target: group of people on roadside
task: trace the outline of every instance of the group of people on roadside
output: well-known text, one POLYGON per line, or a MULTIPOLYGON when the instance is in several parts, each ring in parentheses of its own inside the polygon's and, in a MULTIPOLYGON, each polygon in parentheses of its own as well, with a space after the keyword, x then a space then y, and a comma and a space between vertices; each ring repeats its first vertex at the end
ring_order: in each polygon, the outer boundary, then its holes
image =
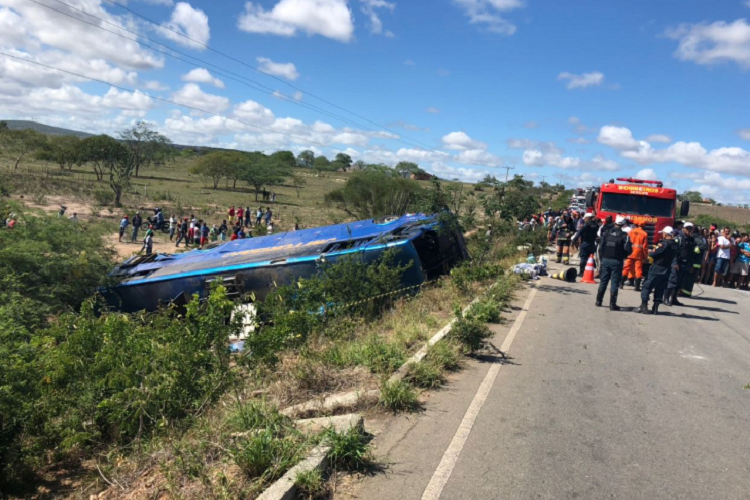
POLYGON ((642 302, 637 312, 656 314, 660 305, 681 306, 680 297, 692 297, 695 283, 704 283, 747 290, 750 264, 750 236, 727 227, 719 229, 714 224, 709 227, 697 227, 691 222, 677 221, 673 227, 665 227, 653 238, 658 244, 650 246, 649 236, 642 224, 635 223, 623 217, 600 220, 591 213, 579 215, 565 211, 548 223, 550 238, 557 245, 557 263, 569 264, 570 249, 579 243, 580 275, 584 274, 589 258, 593 258, 600 282, 595 305, 600 306, 610 282, 610 310, 620 310, 617 304, 618 291, 628 284, 641 293, 642 302), (650 310, 647 305, 653 293, 653 306, 650 310))
MULTIPOLYGON (((163 211, 158 208, 154 208, 154 216, 148 218, 148 226, 144 235, 142 252, 149 256, 153 251, 153 239, 155 230, 162 229, 168 232, 170 242, 175 242, 175 247, 179 248, 182 242, 185 248, 194 247, 202 248, 211 243, 221 241, 230 241, 253 237, 253 230, 260 234, 272 234, 274 230, 273 212, 269 206, 265 211, 260 206, 255 212, 249 208, 231 206, 228 211, 228 219, 222 220, 221 224, 213 224, 209 227, 208 222, 198 218, 194 215, 178 217, 173 213, 169 219, 165 221, 163 211), (262 226, 266 231, 261 231, 262 226)), ((132 218, 125 214, 120 222, 119 231, 119 243, 125 238, 129 226, 133 226, 129 237, 131 242, 138 242, 138 234, 144 223, 140 211, 136 211, 132 218)), ((294 229, 299 229, 296 223, 294 229)))

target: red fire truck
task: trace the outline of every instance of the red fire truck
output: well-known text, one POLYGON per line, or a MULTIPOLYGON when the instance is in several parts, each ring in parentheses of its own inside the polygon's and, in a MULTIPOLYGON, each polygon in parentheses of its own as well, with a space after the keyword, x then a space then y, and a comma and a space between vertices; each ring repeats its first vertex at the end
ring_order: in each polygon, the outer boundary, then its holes
POLYGON ((618 183, 613 180, 589 191, 586 196, 586 206, 593 210, 597 217, 603 220, 610 215, 614 219, 618 216, 622 216, 637 224, 642 224, 649 237, 649 244, 653 245, 660 240, 662 229, 667 226, 673 226, 677 217, 686 217, 689 212, 689 201, 683 201, 678 212, 677 205, 677 194, 675 190, 663 187, 663 183, 659 181, 628 178, 617 178, 618 183))

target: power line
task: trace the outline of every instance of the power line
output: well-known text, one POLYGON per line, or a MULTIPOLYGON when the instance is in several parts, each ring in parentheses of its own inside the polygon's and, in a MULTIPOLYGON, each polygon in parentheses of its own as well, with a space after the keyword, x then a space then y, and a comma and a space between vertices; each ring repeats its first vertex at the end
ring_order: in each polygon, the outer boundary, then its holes
POLYGON ((160 101, 195 111, 237 122, 244 125, 264 131, 289 137, 293 139, 307 143, 314 144, 340 152, 344 152, 344 150, 316 141, 252 124, 242 121, 242 120, 192 106, 176 102, 168 99, 155 96, 149 96, 139 91, 116 85, 109 82, 70 71, 35 61, 27 59, 0 51, 0 55, 57 71, 95 82, 110 86, 119 90, 135 94, 139 94, 160 101))
MULTIPOLYGON (((103 27, 35 0, 28 0, 34 3, 70 18, 133 42, 137 43, 154 51, 168 56, 196 67, 208 66, 212 68, 216 74, 277 98, 304 108, 316 111, 332 118, 338 119, 368 133, 379 134, 380 132, 367 127, 311 104, 300 102, 290 96, 284 94, 253 80, 176 49, 170 46, 152 39, 146 36, 91 14, 60 0, 52 0, 71 9, 144 39, 164 47, 183 56, 193 59, 202 64, 197 64, 170 53, 103 27), (242 80, 246 80, 259 87, 253 86, 242 80), (237 76, 237 79, 224 73, 237 76)), ((421 147, 398 138, 390 138, 381 136, 381 138, 392 139, 412 147, 421 147)))
POLYGON ((335 104, 310 92, 304 90, 270 73, 264 71, 259 68, 218 50, 201 41, 196 40, 181 32, 170 27, 157 22, 114 0, 104 0, 111 4, 115 5, 148 22, 156 26, 170 31, 181 37, 186 39, 224 57, 276 80, 302 93, 340 110, 346 112, 367 122, 381 129, 395 133, 428 149, 434 150, 435 149, 417 140, 397 132, 389 127, 383 126, 357 113, 335 104))
MULTIPOLYGON (((176 49, 168 45, 84 11, 61 0, 52 0, 71 9, 161 46, 201 63, 200 65, 149 45, 75 16, 35 0, 28 0, 36 4, 49 9, 67 17, 110 33, 196 67, 207 66, 213 67, 215 72, 225 78, 236 81, 253 89, 268 94, 304 108, 310 109, 345 122, 365 132, 376 134, 380 133, 339 115, 328 111, 312 104, 300 102, 290 96, 277 91, 261 83, 176 49), (224 73, 228 73, 258 86, 259 88, 224 73)), ((387 127, 382 126, 365 117, 330 102, 309 92, 303 90, 273 75, 217 50, 174 29, 156 22, 113 0, 104 0, 126 10, 158 27, 166 29, 192 42, 205 47, 210 50, 281 82, 300 92, 360 118, 384 130, 390 131, 399 136, 395 138, 379 136, 384 139, 391 139, 413 147, 424 147, 429 150, 443 154, 443 152, 419 141, 414 140, 387 127), (405 141, 400 137, 413 140, 416 144, 405 141)), ((292 135, 250 124, 234 118, 230 118, 220 114, 204 111, 204 112, 236 121, 245 125, 283 135, 292 135)), ((345 151, 329 145, 325 145, 319 142, 297 137, 297 139, 327 147, 339 151, 345 151)), ((137 92, 132 90, 118 87, 109 82, 99 82, 130 92, 137 92)), ((174 103, 166 99, 150 96, 163 102, 174 103)), ((99 81, 95 79, 81 75, 75 75, 84 78, 99 81)), ((177 105, 193 109, 183 104, 173 103, 177 105)), ((50 67, 60 71, 67 72, 58 68, 50 67)), ((31 63, 35 61, 26 60, 31 63)))

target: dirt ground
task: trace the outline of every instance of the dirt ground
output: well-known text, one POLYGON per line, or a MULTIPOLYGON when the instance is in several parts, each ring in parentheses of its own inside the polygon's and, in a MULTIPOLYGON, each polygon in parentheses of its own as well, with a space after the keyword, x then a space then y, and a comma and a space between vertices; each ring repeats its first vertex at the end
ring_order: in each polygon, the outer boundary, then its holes
MULTIPOLYGON (((44 210, 49 213, 57 213, 62 205, 67 207, 66 218, 77 212, 77 217, 83 221, 93 220, 104 221, 111 223, 113 233, 107 238, 107 242, 112 246, 123 260, 142 250, 144 231, 139 231, 137 242, 131 242, 132 225, 128 230, 122 242, 118 242, 119 234, 118 229, 121 215, 116 212, 111 213, 107 212, 95 214, 94 205, 64 196, 46 196, 43 204, 35 203, 31 198, 13 197, 31 208, 44 210)), ((155 232, 153 252, 173 253, 177 250, 166 234, 159 232, 155 232)))

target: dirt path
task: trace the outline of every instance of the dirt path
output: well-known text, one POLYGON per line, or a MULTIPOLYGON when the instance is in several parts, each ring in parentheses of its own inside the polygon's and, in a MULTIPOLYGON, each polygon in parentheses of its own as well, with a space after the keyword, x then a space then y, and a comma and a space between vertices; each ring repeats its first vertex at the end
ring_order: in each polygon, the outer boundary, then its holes
MULTIPOLYGON (((93 204, 63 196, 46 196, 43 204, 36 203, 30 198, 22 198, 15 196, 16 200, 31 208, 43 210, 51 214, 56 214, 62 205, 67 207, 66 216, 70 216, 77 212, 77 217, 83 221, 93 220, 106 222, 112 226, 112 234, 105 239, 115 250, 122 259, 126 259, 141 250, 143 246, 144 231, 139 231, 137 242, 131 242, 132 226, 128 228, 122 242, 118 242, 119 234, 119 223, 121 216, 116 210, 112 212, 96 213, 93 204)), ((176 249, 166 233, 156 232, 154 239, 153 252, 174 253, 176 249)))

